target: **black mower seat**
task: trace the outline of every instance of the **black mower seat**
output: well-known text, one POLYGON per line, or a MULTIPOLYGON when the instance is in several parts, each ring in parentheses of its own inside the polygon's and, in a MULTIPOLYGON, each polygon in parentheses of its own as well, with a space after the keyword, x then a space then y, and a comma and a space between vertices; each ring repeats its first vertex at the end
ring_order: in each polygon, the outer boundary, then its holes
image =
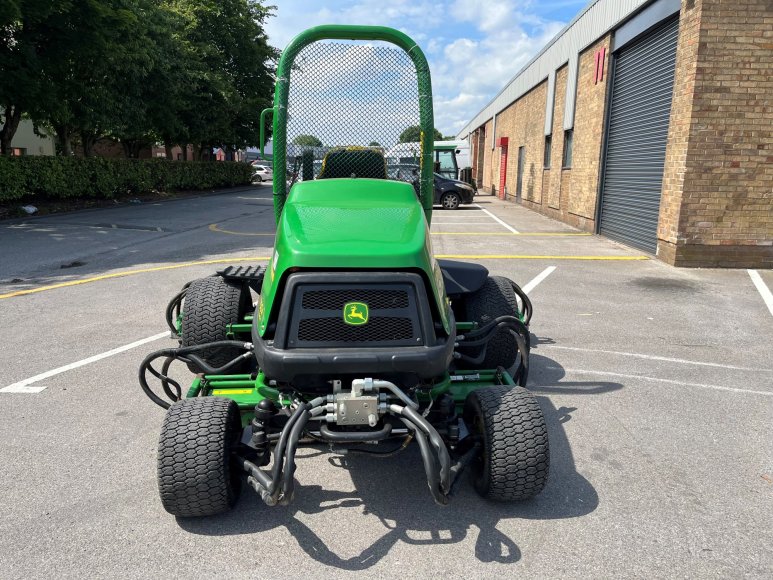
POLYGON ((486 267, 479 264, 449 260, 439 259, 438 263, 442 271, 447 295, 451 296, 474 292, 482 287, 489 273, 486 267))
POLYGON ((353 147, 349 148, 332 150, 326 154, 318 179, 343 178, 355 177, 360 178, 385 179, 387 178, 385 157, 378 150, 353 147))

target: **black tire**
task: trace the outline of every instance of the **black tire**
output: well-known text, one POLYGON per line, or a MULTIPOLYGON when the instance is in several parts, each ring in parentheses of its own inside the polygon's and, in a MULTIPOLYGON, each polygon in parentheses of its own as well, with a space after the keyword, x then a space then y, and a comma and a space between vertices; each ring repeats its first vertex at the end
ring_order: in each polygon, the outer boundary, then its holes
POLYGON ((454 192, 447 192, 442 195, 440 202, 443 209, 452 210, 458 209, 461 203, 461 199, 458 193, 454 192))
MULTIPOLYGON (((475 292, 464 297, 465 321, 476 322, 481 326, 500 316, 517 316, 519 312, 517 298, 510 281, 506 278, 499 276, 489 276, 481 288, 475 292)), ((488 343, 484 360, 479 364, 464 363, 464 368, 485 369, 491 369, 499 366, 509 370, 517 360, 518 348, 516 338, 508 330, 500 330, 488 343)))
POLYGON ((237 501, 240 490, 240 480, 232 464, 231 455, 239 439, 241 428, 239 409, 233 400, 217 397, 204 397, 183 400, 171 405, 164 420, 158 447, 158 486, 162 505, 167 512, 178 517, 194 517, 215 515, 229 510, 237 501))
POLYGON ((550 459, 547 429, 543 413, 532 393, 521 387, 510 387, 503 384, 472 391, 465 401, 464 414, 465 423, 472 434, 480 437, 482 441, 482 451, 479 458, 472 464, 475 490, 483 497, 497 501, 517 501, 532 498, 541 492, 548 480, 550 459))
MULTIPOLYGON (((227 339, 226 326, 233 323, 239 323, 251 308, 252 302, 249 290, 246 286, 230 284, 218 275, 193 281, 188 287, 183 306, 182 333, 182 347, 206 344, 227 339)), ((220 367, 243 353, 241 349, 229 347, 219 347, 204 350, 196 354, 211 366, 220 367)), ((190 363, 188 368, 195 373, 201 371, 190 363)), ((233 373, 243 369, 235 368, 233 373)))
POLYGON ((260 175, 256 175, 255 178, 256 179, 258 183, 262 183, 262 177, 260 175))

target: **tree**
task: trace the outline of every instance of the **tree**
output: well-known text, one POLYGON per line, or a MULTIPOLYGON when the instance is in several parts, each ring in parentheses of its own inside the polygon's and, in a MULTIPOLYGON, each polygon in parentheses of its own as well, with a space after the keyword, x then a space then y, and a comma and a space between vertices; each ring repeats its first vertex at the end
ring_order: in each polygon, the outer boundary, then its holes
POLYGON ((182 64, 185 90, 179 96, 179 109, 184 133, 190 142, 198 144, 198 155, 218 145, 227 152, 249 145, 259 145, 260 111, 272 104, 274 64, 278 55, 276 50, 269 46, 262 25, 271 14, 272 8, 257 0, 165 0, 165 4, 185 22, 178 38, 185 48, 185 60, 182 64))
MULTIPOLYGON (((413 125, 406 128, 399 136, 399 141, 402 143, 419 142, 421 134, 421 127, 418 125, 413 125)), ((442 140, 442 135, 440 131, 435 128, 433 135, 433 141, 442 140)))
POLYGON ((34 109, 43 109, 55 107, 56 103, 50 92, 50 80, 41 72, 41 62, 45 59, 47 52, 47 40, 46 35, 49 20, 53 29, 59 29, 63 26, 62 15, 69 7, 69 2, 52 2, 48 0, 1 0, 0 5, 0 110, 2 114, 0 134, 0 154, 7 155, 11 153, 10 145, 23 114, 29 113, 34 109))
POLYGON ((324 144, 315 136, 306 134, 302 134, 295 137, 292 142, 296 145, 308 147, 320 147, 324 144))
POLYGON ((375 141, 371 141, 369 144, 370 147, 381 147, 381 145, 379 142, 375 141))

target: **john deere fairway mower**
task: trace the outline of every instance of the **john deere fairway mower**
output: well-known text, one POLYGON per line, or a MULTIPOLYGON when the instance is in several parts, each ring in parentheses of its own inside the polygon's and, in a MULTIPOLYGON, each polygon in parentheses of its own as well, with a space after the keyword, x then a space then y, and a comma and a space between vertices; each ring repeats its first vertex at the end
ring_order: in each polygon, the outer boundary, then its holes
POLYGON ((535 399, 527 389, 531 302, 513 281, 489 274, 482 265, 434 259, 430 239, 433 193, 433 117, 430 75, 425 56, 415 42, 398 31, 382 27, 320 26, 300 34, 283 52, 278 69, 273 113, 273 193, 277 231, 273 255, 266 266, 230 267, 186 285, 167 307, 167 321, 181 345, 150 354, 142 363, 138 377, 144 392, 167 411, 161 433, 158 455, 158 484, 164 509, 179 517, 220 514, 235 504, 243 478, 269 506, 292 501, 297 450, 302 443, 328 444, 334 452, 358 452, 386 458, 417 444, 432 498, 445 505, 466 467, 480 496, 497 501, 525 500, 541 492, 548 478, 549 452, 545 420, 535 399), (421 126, 419 187, 389 178, 387 152, 408 126, 421 126), (186 392, 170 368, 178 360, 196 375, 186 392))

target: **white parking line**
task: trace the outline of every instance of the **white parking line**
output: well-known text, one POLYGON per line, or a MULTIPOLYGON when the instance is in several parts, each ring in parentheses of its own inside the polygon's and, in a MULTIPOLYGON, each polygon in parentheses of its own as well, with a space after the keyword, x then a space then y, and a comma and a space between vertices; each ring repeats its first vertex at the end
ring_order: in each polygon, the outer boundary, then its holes
POLYGON ((522 287, 523 292, 528 295, 532 290, 553 272, 557 268, 554 266, 548 267, 532 280, 522 287))
POLYGON ((513 233, 520 233, 516 229, 506 223, 492 213, 487 210, 479 205, 480 204, 475 204, 475 206, 493 219, 501 225, 513 233))
POLYGON ((109 357, 162 338, 171 336, 168 330, 166 331, 102 353, 90 357, 37 375, 2 388, 0 388, 0 393, 38 393, 44 390, 46 386, 28 386, 62 373, 109 357))
MULTIPOLYGON (((547 367, 553 370, 562 370, 569 373, 617 377, 622 378, 639 379, 645 381, 650 381, 685 386, 739 393, 769 396, 773 396, 773 391, 762 391, 699 383, 693 383, 669 379, 665 379, 647 376, 598 371, 593 370, 561 368, 562 367, 547 367)), ((540 388, 536 387, 537 391, 540 388)))
POLYGON ((660 356, 626 352, 565 346, 549 344, 538 345, 538 348, 558 349, 582 352, 587 352, 607 354, 668 362, 693 365, 723 368, 733 370, 773 373, 773 369, 756 368, 736 366, 720 363, 715 363, 698 361, 660 356))
POLYGON ((772 316, 773 314, 773 295, 757 271, 749 269, 747 271, 753 282, 768 308, 772 316))

